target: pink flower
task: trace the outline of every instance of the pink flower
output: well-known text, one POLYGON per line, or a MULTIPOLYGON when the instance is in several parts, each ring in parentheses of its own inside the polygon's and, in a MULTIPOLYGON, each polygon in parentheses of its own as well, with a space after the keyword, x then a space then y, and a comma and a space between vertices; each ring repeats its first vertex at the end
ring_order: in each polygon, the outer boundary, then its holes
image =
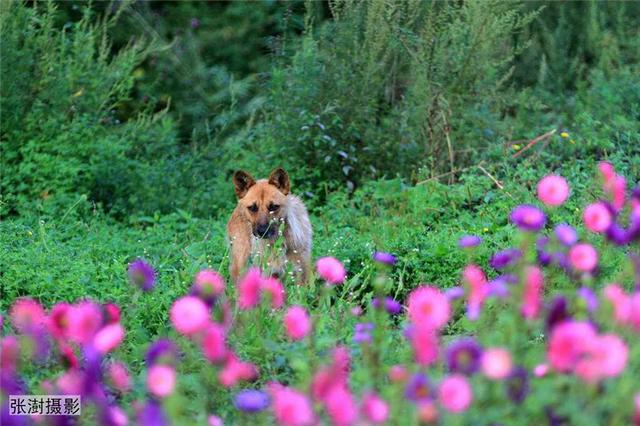
POLYGON ((584 211, 583 218, 586 228, 595 233, 601 233, 606 231, 610 226, 612 222, 612 216, 607 206, 602 202, 597 202, 587 206, 584 211))
POLYGON ((224 327, 215 323, 211 323, 207 328, 204 334, 202 345, 205 357, 211 362, 216 363, 224 361, 227 352, 226 343, 226 335, 224 327))
POLYGON ((358 416, 357 406, 351 393, 347 387, 342 385, 331 387, 324 402, 326 407, 327 412, 333 424, 337 426, 341 426, 354 424, 358 416))
POLYGON ((266 293, 270 295, 271 305, 273 309, 279 309, 284 303, 285 296, 285 292, 284 288, 282 284, 278 279, 271 277, 264 279, 261 283, 261 289, 266 293))
POLYGON ((36 301, 30 298, 23 298, 17 300, 12 306, 9 314, 12 325, 20 332, 25 333, 29 333, 34 331, 43 329, 47 324, 47 319, 46 314, 42 306, 36 301))
POLYGON ((362 405, 362 410, 365 417, 373 424, 381 424, 387 421, 389 414, 389 405, 379 396, 375 393, 371 392, 364 395, 362 405))
POLYGON ((147 389, 154 395, 161 398, 170 395, 174 389, 176 381, 176 373, 174 369, 166 365, 156 364, 149 369, 147 376, 147 389))
POLYGON ((201 290, 204 295, 210 295, 217 296, 223 293, 225 289, 225 285, 224 278, 217 272, 211 269, 203 269, 197 273, 194 280, 194 284, 201 290))
POLYGON ((5 373, 9 373, 15 371, 19 357, 19 344, 18 340, 16 336, 9 335, 1 338, 0 343, 0 354, 3 356, 0 356, 0 372, 5 373))
POLYGON ((224 424, 221 418, 215 415, 210 415, 207 420, 207 422, 208 426, 224 426, 224 424))
POLYGON ((624 206, 626 199, 626 180, 623 176, 617 175, 613 181, 612 188, 612 205, 616 211, 620 211, 624 206))
POLYGON ((171 321, 175 329, 180 333, 184 335, 191 335, 202 330, 207 326, 209 318, 209 312, 205 303, 200 299, 194 296, 184 296, 174 302, 170 312, 171 321))
POLYGON ((549 206, 558 206, 563 204, 569 196, 569 187, 566 181, 563 177, 555 175, 548 175, 538 182, 537 190, 538 198, 545 204, 549 206))
POLYGON ((285 330, 289 338, 293 340, 301 340, 308 335, 311 330, 312 324, 309 315, 303 307, 295 305, 290 307, 286 312, 284 316, 284 322, 285 330))
POLYGON ((604 378, 618 376, 625 368, 628 357, 628 349, 625 343, 617 335, 605 335, 594 338, 589 344, 586 352, 578 362, 575 367, 575 372, 577 376, 590 383, 594 383, 604 378))
POLYGON ((535 319, 538 315, 541 309, 542 297, 541 293, 543 286, 543 273, 541 269, 535 266, 527 266, 525 269, 525 279, 524 298, 521 311, 525 319, 530 320, 535 319))
POLYGON ((406 368, 404 366, 400 365, 395 365, 390 368, 388 375, 391 382, 398 382, 400 383, 406 381, 408 377, 408 373, 406 368))
POLYGON ((131 379, 125 365, 119 362, 113 362, 108 366, 107 373, 113 385, 119 392, 124 393, 131 389, 131 379))
POLYGON ((598 164, 598 168, 602 176, 605 183, 605 184, 610 181, 614 179, 616 175, 613 165, 611 163, 604 161, 603 161, 598 164))
POLYGON ((569 260, 572 266, 577 270, 585 272, 592 271, 597 266, 598 260, 598 253, 590 244, 584 243, 573 245, 569 251, 569 260))
POLYGON ((70 308, 67 315, 68 321, 68 325, 67 332, 71 340, 82 345, 88 343, 99 329, 102 323, 102 314, 99 306, 92 302, 82 302, 70 308))
POLYGON ((438 398, 444 409, 450 412, 455 413, 465 412, 470 405, 473 398, 472 389, 466 377, 462 375, 453 375, 444 379, 440 385, 438 391, 438 398))
POLYGON ((314 399, 320 401, 324 401, 332 388, 336 386, 346 386, 348 381, 350 360, 347 349, 341 346, 339 346, 333 349, 333 361, 331 365, 327 367, 323 367, 317 370, 312 380, 311 387, 311 393, 314 399))
POLYGON ((60 390, 62 394, 73 395, 81 394, 85 383, 85 376, 80 370, 76 369, 71 369, 62 374, 56 381, 56 387, 60 390))
POLYGON ((425 366, 432 364, 437 360, 439 351, 438 342, 438 337, 434 329, 424 324, 422 325, 415 325, 411 330, 411 341, 414 352, 415 361, 420 365, 425 366))
POLYGON ((332 257, 324 257, 317 260, 316 264, 316 268, 319 275, 327 282, 331 284, 341 284, 344 280, 346 276, 346 272, 344 267, 341 262, 336 259, 332 257))
POLYGON ((272 400, 272 409, 278 425, 291 426, 302 426, 312 424, 314 420, 314 414, 311 402, 306 395, 292 388, 283 386, 277 383, 273 383, 269 385, 269 390, 272 400))
POLYGON ((629 321, 636 331, 640 331, 640 292, 635 292, 630 299, 630 305, 631 305, 629 321))
POLYGON ((71 305, 64 303, 58 303, 51 308, 48 325, 49 327, 49 331, 55 339, 67 339, 67 331, 69 323, 68 318, 68 314, 71 308, 71 305))
POLYGON ((449 319, 450 315, 450 307, 448 298, 441 292, 437 288, 429 286, 423 286, 415 289, 411 292, 408 298, 408 312, 410 320, 415 324, 423 325, 434 329, 438 329, 445 325, 449 319))
POLYGON ((218 379, 223 386, 228 388, 235 386, 238 382, 243 380, 246 381, 255 379, 258 375, 258 370, 253 364, 241 361, 237 357, 233 352, 228 352, 224 368, 219 372, 218 379))
POLYGON ((567 372, 572 371, 576 364, 587 351, 596 337, 596 333, 591 325, 587 322, 567 321, 554 327, 550 338, 547 355, 551 367, 560 372, 567 372))
POLYGON ((259 304, 260 300, 261 281, 262 281, 260 270, 257 268, 251 268, 238 284, 238 288, 239 298, 238 303, 240 308, 245 310, 253 308, 259 304))
POLYGON ((119 407, 114 405, 108 408, 108 412, 109 418, 113 425, 118 426, 126 426, 128 423, 128 418, 124 410, 119 407))
POLYGON ((434 424, 437 422, 439 413, 438 414, 438 409, 434 401, 430 400, 423 400, 418 403, 418 417, 420 421, 426 424, 434 424))
POLYGON ((469 291, 469 295, 467 303, 468 317, 472 320, 476 320, 479 316, 482 305, 489 292, 489 287, 484 273, 481 268, 473 264, 468 265, 463 272, 463 279, 469 291))
POLYGON ((512 361, 511 356, 508 350, 501 348, 488 348, 483 354, 481 360, 481 369, 484 375, 490 379, 497 380, 501 380, 505 378, 510 374, 512 367, 512 361))
POLYGON ((533 372, 535 377, 541 377, 545 376, 548 372, 549 368, 548 364, 539 364, 535 366, 533 372))
POLYGON ((632 305, 631 304, 631 299, 618 284, 610 284, 604 287, 603 293, 605 298, 610 301, 614 309, 614 319, 619 324, 626 324, 629 320, 631 316, 632 305))
POLYGON ((113 323, 102 328, 93 338, 93 345, 101 354, 105 354, 115 349, 124 340, 124 328, 118 323, 113 323))

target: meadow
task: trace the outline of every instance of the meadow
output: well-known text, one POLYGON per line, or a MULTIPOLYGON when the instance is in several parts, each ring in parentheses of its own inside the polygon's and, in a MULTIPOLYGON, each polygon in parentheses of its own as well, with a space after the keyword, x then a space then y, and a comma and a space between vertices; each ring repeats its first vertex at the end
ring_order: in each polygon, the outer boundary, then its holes
POLYGON ((640 7, 632 3, 381 2, 287 3, 23 3, 11 1, 0 4, 2 153, 0 244, 2 424, 282 424, 477 424, 532 425, 640 424, 640 250, 640 70, 638 64, 640 7), (307 203, 313 226, 313 278, 300 287, 288 275, 276 281, 251 268, 237 284, 230 282, 226 223, 236 201, 230 175, 240 167, 260 177, 282 165, 293 179, 292 191, 307 203), (82 394, 82 417, 9 416, 9 394, 82 394))

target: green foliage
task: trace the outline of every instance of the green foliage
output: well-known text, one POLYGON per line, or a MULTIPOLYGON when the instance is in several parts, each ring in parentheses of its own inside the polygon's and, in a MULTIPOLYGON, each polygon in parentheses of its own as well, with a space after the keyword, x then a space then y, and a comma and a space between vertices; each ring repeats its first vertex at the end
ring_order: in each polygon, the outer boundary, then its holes
POLYGON ((310 22, 299 48, 288 65, 277 67, 272 73, 271 95, 266 122, 257 134, 254 146, 266 158, 284 158, 293 166, 303 166, 306 188, 328 185, 332 188, 346 186, 350 188, 367 178, 400 173, 408 177, 416 166, 428 165, 434 174, 452 169, 455 162, 462 162, 455 154, 474 145, 467 143, 464 135, 468 128, 480 125, 474 111, 485 108, 494 121, 500 104, 501 88, 508 77, 511 62, 521 46, 511 46, 509 37, 533 19, 534 13, 522 14, 510 3, 467 2, 460 4, 437 2, 356 2, 334 2, 332 9, 334 20, 313 26, 310 22))

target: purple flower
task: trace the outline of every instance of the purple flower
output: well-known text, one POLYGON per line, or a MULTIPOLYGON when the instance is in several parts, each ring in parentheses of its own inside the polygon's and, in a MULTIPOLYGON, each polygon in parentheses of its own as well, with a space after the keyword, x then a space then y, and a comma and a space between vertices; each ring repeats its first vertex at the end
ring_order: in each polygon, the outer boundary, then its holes
POLYGON ((366 342, 370 343, 372 339, 371 336, 371 332, 374 328, 374 324, 370 323, 357 323, 354 328, 353 342, 358 344, 366 342))
POLYGON ((549 237, 541 237, 536 240, 536 249, 538 262, 543 266, 546 266, 550 264, 552 260, 552 255, 548 252, 545 249, 549 241, 549 237))
POLYGON ((393 255, 389 253, 377 251, 373 255, 373 260, 380 263, 392 266, 393 265, 397 262, 397 258, 393 255))
POLYGON ((521 258, 522 254, 521 250, 511 248, 497 252, 493 255, 488 264, 495 269, 502 269, 514 263, 521 258))
POLYGON ((168 358, 172 363, 177 357, 178 351, 176 345, 171 341, 167 339, 160 339, 155 342, 148 347, 145 359, 147 368, 149 368, 159 361, 162 358, 168 358))
POLYGON ((269 405, 269 398, 266 393, 258 390, 243 390, 236 394, 234 400, 234 405, 239 410, 248 413, 256 413, 266 409, 269 405))
POLYGON ((499 277, 495 279, 488 282, 488 286, 489 290, 488 294, 493 297, 504 298, 508 297, 509 291, 507 284, 503 278, 499 277))
POLYGON ((128 264, 128 273, 131 283, 139 287, 144 291, 148 291, 152 290, 155 284, 156 278, 155 272, 150 264, 139 258, 128 264))
POLYGON ((555 326, 561 323, 566 320, 570 319, 570 315, 567 308, 567 303, 566 299, 562 296, 556 296, 551 302, 548 311, 546 322, 546 328, 547 332, 551 332, 555 326))
POLYGON ((446 351, 446 362, 450 371, 456 373, 461 373, 469 375, 478 371, 482 354, 482 349, 475 339, 470 337, 468 338, 461 338, 449 345, 446 351))
POLYGON ((190 22, 190 25, 192 29, 197 29, 200 25, 200 21, 196 18, 192 18, 190 22))
MULTIPOLYGON (((397 301, 390 297, 384 297, 384 309, 391 315, 396 315, 402 313, 402 305, 397 301)), ((376 308, 380 308, 380 298, 377 297, 372 300, 372 305, 376 308)))
POLYGON ((464 295, 464 288, 460 286, 455 286, 445 290, 445 296, 450 300, 455 300, 463 297, 464 295))
POLYGON ((405 397, 411 401, 418 402, 433 399, 435 395, 435 390, 428 379, 427 376, 421 373, 417 373, 411 377, 407 385, 405 392, 405 397))
POLYGON ((475 247, 481 244, 482 240, 480 237, 473 235, 465 235, 460 238, 458 242, 458 246, 461 248, 468 248, 475 247))
POLYGON ((606 236, 608 240, 619 246, 623 246, 629 244, 632 239, 631 233, 626 230, 618 224, 616 222, 612 222, 608 229, 606 231, 606 236))
POLYGON ((554 233, 558 241, 566 247, 570 247, 574 245, 578 240, 578 236, 576 230, 571 226, 565 223, 557 225, 554 229, 554 233))
POLYGON ((529 379, 527 370, 521 366, 515 366, 505 382, 507 395, 514 403, 519 404, 525 400, 529 390, 529 379))
POLYGON ((525 231, 537 232, 543 228, 546 222, 545 214, 535 206, 523 204, 518 206, 512 210, 510 217, 510 221, 520 229, 520 230, 525 231))
POLYGON ((588 312, 592 313, 596 311, 598 307, 598 299, 596 295, 590 288, 586 287, 581 287, 577 292, 578 296, 583 300, 587 308, 588 312))
POLYGON ((138 424, 145 426, 164 426, 169 424, 160 404, 156 401, 150 400, 143 408, 138 414, 138 424))

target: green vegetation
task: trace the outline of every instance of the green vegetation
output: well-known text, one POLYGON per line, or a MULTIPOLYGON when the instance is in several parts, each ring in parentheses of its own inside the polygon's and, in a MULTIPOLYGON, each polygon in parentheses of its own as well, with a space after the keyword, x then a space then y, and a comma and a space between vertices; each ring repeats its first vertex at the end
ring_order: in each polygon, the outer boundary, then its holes
MULTIPOLYGON (((550 215, 552 223, 581 224, 582 207, 599 197, 594 172, 598 160, 609 160, 633 187, 640 173, 640 2, 514 2, 336 1, 329 4, 310 2, 157 2, 113 3, 0 1, 0 159, 0 281, 3 318, 15 300, 28 295, 48 306, 90 298, 123 306, 123 324, 130 333, 117 355, 131 366, 138 387, 131 400, 144 396, 143 359, 148 343, 160 336, 176 336, 166 318, 172 302, 189 291, 195 273, 206 266, 227 274, 228 252, 224 227, 235 202, 230 176, 239 167, 261 177, 280 164, 290 172, 294 190, 309 207, 314 227, 314 257, 333 256, 344 262, 350 279, 336 294, 333 304, 370 302, 376 269, 370 257, 376 249, 397 254, 391 295, 401 300, 420 283, 433 283, 445 289, 458 285, 467 258, 456 248, 459 236, 476 233, 486 241, 476 254, 482 266, 495 251, 513 244, 517 234, 506 215, 517 204, 535 202, 535 187, 540 178, 552 172, 567 177, 573 197, 550 215), (127 264, 137 256, 149 260, 159 274, 155 292, 135 297, 126 275, 127 264)), ((214 405, 222 417, 234 411, 224 390, 211 391, 216 376, 192 359, 185 361, 184 400, 181 415, 203 421, 214 405)), ((269 341, 269 357, 260 345, 238 342, 240 355, 252 359, 268 377, 288 381, 294 374, 283 358, 300 345, 269 341)), ((326 322, 321 338, 323 351, 337 341, 350 342, 351 328, 338 323, 348 308, 339 306, 339 315, 326 322)), ((601 260, 601 282, 621 276, 624 261, 612 253, 601 260)), ((458 309, 446 335, 466 334, 474 329, 458 309)), ((300 303, 313 297, 296 287, 290 297, 300 303)), ((264 331, 252 323, 245 332, 247 341, 264 331)), ((30 382, 37 383, 49 370, 29 374, 30 382)), ((569 281, 558 278, 553 288, 566 288, 569 281)), ((585 233, 581 237, 599 246, 600 240, 585 233)))

